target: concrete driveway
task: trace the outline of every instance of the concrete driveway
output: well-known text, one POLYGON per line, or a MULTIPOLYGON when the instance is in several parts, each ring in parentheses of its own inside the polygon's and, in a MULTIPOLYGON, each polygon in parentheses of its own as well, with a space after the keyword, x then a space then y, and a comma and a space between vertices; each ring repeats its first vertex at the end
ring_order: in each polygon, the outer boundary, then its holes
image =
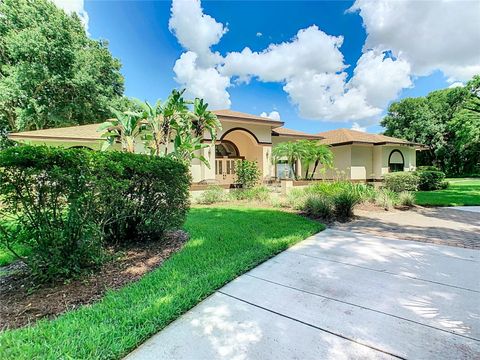
POLYGON ((434 359, 480 359, 480 251, 408 241, 389 240, 370 235, 330 229, 309 238, 266 262, 228 284, 128 355, 128 359, 367 359, 383 358, 434 359))

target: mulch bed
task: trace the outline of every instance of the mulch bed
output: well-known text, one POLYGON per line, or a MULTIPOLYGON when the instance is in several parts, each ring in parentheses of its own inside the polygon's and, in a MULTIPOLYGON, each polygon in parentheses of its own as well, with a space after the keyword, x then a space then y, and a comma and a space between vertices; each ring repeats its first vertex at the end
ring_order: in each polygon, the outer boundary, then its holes
POLYGON ((168 234, 162 241, 135 245, 116 252, 113 260, 106 263, 95 273, 69 282, 61 282, 34 287, 33 280, 26 275, 26 268, 20 261, 5 267, 0 268, 2 272, 0 276, 0 330, 16 328, 31 324, 43 318, 53 318, 62 313, 78 308, 83 305, 90 304, 102 298, 107 290, 115 290, 137 280, 150 271, 160 266, 164 260, 180 249, 186 241, 188 237, 184 231, 176 231, 168 234))

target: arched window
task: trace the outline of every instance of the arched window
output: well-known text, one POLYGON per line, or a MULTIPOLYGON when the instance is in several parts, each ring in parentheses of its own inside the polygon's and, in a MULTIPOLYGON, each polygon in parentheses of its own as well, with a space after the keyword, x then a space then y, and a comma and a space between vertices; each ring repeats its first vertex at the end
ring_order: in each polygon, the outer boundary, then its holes
POLYGON ((215 157, 220 157, 239 158, 240 156, 238 149, 235 144, 230 141, 224 140, 221 143, 216 145, 215 148, 215 157))
POLYGON ((404 157, 401 151, 400 151, 396 149, 390 153, 388 161, 389 171, 389 172, 393 172, 404 171, 404 157))

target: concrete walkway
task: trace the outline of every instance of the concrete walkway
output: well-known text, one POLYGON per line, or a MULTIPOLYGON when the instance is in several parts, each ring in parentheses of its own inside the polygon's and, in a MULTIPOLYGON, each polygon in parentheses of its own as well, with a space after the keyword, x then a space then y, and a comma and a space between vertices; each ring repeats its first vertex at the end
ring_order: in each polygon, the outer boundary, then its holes
POLYGON ((126 358, 133 359, 370 359, 398 358, 419 359, 480 359, 480 251, 469 249, 379 238, 371 235, 330 229, 309 238, 245 274, 224 287, 149 340, 126 358))

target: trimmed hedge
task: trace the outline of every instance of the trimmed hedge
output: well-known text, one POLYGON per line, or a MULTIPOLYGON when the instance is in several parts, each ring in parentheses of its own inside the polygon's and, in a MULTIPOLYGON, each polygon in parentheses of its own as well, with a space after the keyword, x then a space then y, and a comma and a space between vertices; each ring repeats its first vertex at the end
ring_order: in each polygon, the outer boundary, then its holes
POLYGON ((384 178, 384 182, 383 186, 389 190, 396 192, 411 191, 417 191, 419 184, 419 178, 416 173, 412 172, 394 172, 392 173, 385 174, 384 178))
POLYGON ((445 173, 440 171, 426 170, 421 171, 417 171, 416 173, 419 178, 419 189, 424 191, 439 190, 445 188, 445 173))
POLYGON ((1 241, 10 250, 17 244, 29 248, 31 255, 23 259, 35 275, 44 280, 60 277, 68 277, 99 264, 103 259, 103 244, 110 243, 156 240, 167 230, 180 227, 185 220, 189 205, 188 192, 190 177, 186 166, 171 159, 115 152, 97 152, 79 149, 66 149, 42 146, 19 146, 0 151, 0 197, 2 205, 0 212, 4 221, 10 219, 7 226, 0 224, 1 241))

